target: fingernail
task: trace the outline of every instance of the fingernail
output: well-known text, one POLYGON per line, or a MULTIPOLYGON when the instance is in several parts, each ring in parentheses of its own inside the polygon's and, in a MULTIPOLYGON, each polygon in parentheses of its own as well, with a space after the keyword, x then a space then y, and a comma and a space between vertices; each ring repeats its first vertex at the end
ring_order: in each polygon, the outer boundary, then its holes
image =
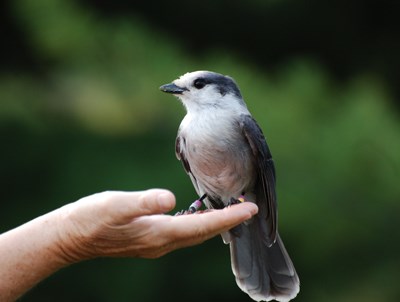
POLYGON ((164 211, 170 210, 173 208, 172 195, 171 193, 162 193, 157 196, 157 200, 161 210, 166 210, 164 211))
POLYGON ((253 203, 251 206, 250 212, 252 216, 253 216, 258 213, 258 207, 257 205, 253 203))

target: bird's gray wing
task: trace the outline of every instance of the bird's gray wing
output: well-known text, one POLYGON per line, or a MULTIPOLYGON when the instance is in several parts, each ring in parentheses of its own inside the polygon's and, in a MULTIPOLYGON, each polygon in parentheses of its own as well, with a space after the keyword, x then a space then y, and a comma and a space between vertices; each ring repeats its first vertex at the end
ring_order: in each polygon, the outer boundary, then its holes
POLYGON ((190 165, 185 155, 184 149, 182 149, 182 142, 183 144, 185 143, 184 138, 182 138, 179 134, 176 139, 175 148, 176 157, 182 162, 184 169, 189 176, 197 193, 200 194, 198 184, 196 179, 191 171, 190 165))
POLYGON ((277 205, 275 187, 275 169, 271 154, 261 129, 253 118, 249 115, 244 114, 240 116, 240 128, 245 138, 249 144, 257 166, 258 174, 258 179, 256 185, 255 191, 257 194, 257 200, 256 201, 260 209, 260 214, 266 221, 267 230, 265 230, 267 238, 267 243, 269 247, 274 243, 277 237, 277 205))

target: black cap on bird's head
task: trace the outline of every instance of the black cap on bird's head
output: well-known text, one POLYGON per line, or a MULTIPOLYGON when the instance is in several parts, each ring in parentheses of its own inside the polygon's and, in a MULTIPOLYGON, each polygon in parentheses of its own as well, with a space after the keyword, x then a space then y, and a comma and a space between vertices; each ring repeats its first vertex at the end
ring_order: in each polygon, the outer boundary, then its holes
POLYGON ((186 73, 178 79, 169 84, 164 85, 160 87, 160 90, 164 92, 173 94, 178 95, 184 94, 185 91, 200 90, 207 86, 212 86, 216 88, 219 93, 223 96, 227 94, 232 94, 240 99, 242 97, 239 89, 236 83, 231 77, 222 75, 218 73, 207 71, 196 71, 194 72, 186 73))

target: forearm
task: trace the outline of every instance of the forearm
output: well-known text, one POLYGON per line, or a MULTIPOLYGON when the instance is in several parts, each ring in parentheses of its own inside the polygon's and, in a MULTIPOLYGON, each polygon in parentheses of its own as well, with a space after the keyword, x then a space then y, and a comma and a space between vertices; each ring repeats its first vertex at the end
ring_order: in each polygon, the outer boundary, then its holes
POLYGON ((58 221, 59 210, 56 210, 31 221, 17 228, 0 235, 0 301, 14 301, 23 294, 42 280, 61 268, 69 264, 69 262, 63 253, 63 250, 60 244, 58 221))

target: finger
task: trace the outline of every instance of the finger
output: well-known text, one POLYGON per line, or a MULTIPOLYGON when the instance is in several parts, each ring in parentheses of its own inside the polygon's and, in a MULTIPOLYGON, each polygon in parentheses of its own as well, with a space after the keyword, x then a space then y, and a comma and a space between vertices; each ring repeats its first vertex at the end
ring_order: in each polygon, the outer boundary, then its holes
POLYGON ((168 190, 162 189, 151 189, 143 192, 138 199, 136 210, 139 216, 146 215, 166 213, 166 212, 170 211, 174 208, 176 203, 174 194, 168 190))
POLYGON ((139 216, 155 214, 161 214, 172 210, 175 206, 175 197, 172 192, 162 189, 150 189, 150 190, 134 192, 106 192, 110 194, 106 199, 106 210, 111 217, 113 224, 125 224, 129 222, 134 218, 139 216))
POLYGON ((173 235, 173 230, 180 230, 175 233, 177 247, 181 247, 198 244, 219 234, 227 231, 237 225, 249 219, 258 212, 258 207, 254 203, 248 202, 243 203, 227 207, 221 210, 215 210, 208 212, 200 213, 202 214, 176 216, 176 219, 172 220, 169 227, 173 235))

